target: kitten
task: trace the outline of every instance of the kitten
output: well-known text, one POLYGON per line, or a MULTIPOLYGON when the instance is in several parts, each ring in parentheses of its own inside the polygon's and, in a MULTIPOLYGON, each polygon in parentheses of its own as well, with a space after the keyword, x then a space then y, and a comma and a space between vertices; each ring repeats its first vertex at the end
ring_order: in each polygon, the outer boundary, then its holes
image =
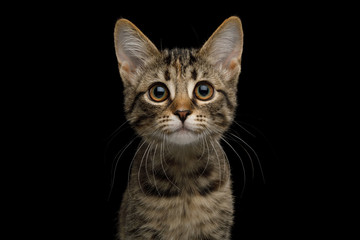
POLYGON ((126 19, 118 20, 115 27, 115 46, 120 73, 124 87, 124 102, 126 118, 142 140, 134 156, 128 185, 121 204, 119 216, 119 239, 154 239, 163 240, 230 239, 230 233, 233 222, 233 200, 228 160, 220 144, 220 138, 232 123, 237 105, 237 88, 243 44, 243 35, 241 22, 238 17, 230 17, 224 21, 200 49, 176 49, 159 51, 155 46, 136 26, 126 19))

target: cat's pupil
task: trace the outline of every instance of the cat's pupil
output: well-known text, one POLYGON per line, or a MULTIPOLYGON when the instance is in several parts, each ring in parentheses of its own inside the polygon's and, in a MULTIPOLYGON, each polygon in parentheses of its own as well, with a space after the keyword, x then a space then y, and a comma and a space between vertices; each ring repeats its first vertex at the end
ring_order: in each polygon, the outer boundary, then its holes
POLYGON ((158 86, 154 88, 153 93, 155 97, 160 99, 160 98, 164 97, 165 93, 166 90, 162 87, 160 86, 158 86))
POLYGON ((209 94, 210 90, 208 86, 206 85, 200 85, 198 88, 198 92, 201 96, 205 97, 209 94))

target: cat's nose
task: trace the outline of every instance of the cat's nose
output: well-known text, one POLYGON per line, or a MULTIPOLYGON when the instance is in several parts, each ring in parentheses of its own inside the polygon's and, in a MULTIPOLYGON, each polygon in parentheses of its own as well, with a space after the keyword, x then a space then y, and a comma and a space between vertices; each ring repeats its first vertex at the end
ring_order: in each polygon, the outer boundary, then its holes
POLYGON ((191 114, 191 111, 189 110, 178 110, 174 112, 175 116, 176 114, 182 122, 183 123, 184 123, 187 117, 187 116, 191 114))

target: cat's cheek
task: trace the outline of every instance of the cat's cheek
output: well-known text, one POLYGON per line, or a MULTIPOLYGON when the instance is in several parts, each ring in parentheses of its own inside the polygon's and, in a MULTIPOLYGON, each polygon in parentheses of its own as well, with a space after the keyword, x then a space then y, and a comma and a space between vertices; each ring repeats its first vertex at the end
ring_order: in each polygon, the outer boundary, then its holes
POLYGON ((187 130, 194 132, 198 132, 199 131, 199 127, 198 127, 196 122, 195 121, 194 117, 191 116, 185 121, 184 126, 187 130))

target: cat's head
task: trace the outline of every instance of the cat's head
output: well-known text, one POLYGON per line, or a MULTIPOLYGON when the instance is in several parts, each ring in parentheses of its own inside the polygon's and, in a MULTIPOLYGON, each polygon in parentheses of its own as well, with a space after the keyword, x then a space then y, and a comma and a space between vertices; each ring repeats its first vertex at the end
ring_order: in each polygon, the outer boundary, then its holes
POLYGON ((124 85, 125 113, 128 120, 137 133, 147 140, 167 141, 179 145, 191 144, 201 141, 203 137, 219 138, 228 128, 233 120, 237 103, 236 98, 238 77, 241 69, 240 65, 243 46, 243 33, 240 19, 236 16, 226 19, 200 49, 178 49, 159 51, 155 46, 136 26, 126 19, 118 20, 115 27, 115 42, 116 54, 119 65, 120 74, 124 85))

